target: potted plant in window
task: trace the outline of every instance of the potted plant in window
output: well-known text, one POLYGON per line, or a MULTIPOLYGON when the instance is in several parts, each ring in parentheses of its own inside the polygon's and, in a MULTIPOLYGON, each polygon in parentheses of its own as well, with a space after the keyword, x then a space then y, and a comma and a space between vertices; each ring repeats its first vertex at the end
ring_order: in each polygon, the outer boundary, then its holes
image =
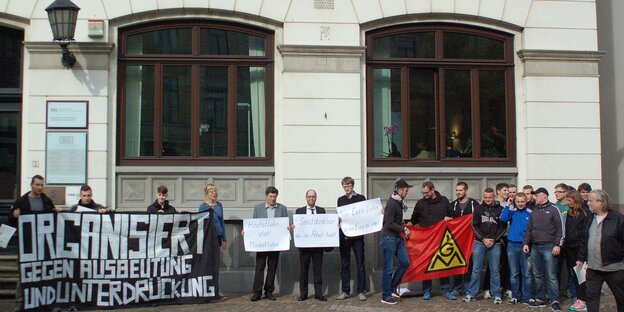
POLYGON ((398 147, 397 146, 392 140, 393 135, 395 134, 399 127, 395 124, 393 122, 390 126, 382 128, 384 129, 384 135, 386 136, 388 145, 388 151, 385 156, 388 157, 401 157, 401 153, 398 151, 398 147))

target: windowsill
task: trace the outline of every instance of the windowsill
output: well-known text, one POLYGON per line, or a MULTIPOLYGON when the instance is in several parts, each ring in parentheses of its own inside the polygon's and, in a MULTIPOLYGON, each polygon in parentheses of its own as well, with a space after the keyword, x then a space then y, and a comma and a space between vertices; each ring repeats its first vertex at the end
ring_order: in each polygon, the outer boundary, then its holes
POLYGON ((141 174, 146 173, 217 173, 234 173, 238 174, 245 173, 262 173, 273 174, 276 169, 272 166, 263 166, 241 167, 218 166, 220 167, 211 166, 156 166, 116 166, 115 169, 116 173, 137 173, 141 174))
POLYGON ((463 174, 480 174, 484 173, 489 174, 518 174, 518 167, 410 167, 406 166, 404 167, 367 167, 367 173, 396 173, 400 174, 411 173, 429 173, 446 174, 444 173, 454 174, 460 172, 463 174))

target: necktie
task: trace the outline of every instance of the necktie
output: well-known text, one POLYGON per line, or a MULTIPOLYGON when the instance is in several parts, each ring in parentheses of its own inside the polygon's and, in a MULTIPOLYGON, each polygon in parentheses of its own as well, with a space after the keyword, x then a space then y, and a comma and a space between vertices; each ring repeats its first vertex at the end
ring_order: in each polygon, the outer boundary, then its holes
POLYGON ((311 214, 315 214, 315 209, 313 208, 310 209, 311 213, 311 214))

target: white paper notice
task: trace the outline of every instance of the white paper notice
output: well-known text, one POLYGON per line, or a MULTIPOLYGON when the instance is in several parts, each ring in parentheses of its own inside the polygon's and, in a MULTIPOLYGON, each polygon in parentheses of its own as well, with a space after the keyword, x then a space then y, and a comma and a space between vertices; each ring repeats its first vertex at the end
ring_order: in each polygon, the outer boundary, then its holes
POLYGON ((381 230, 383 225, 383 218, 381 202, 379 198, 372 199, 348 205, 337 207, 337 212, 341 220, 341 228, 345 235, 349 237, 357 236, 377 232, 381 230))
POLYGON ((9 241, 13 235, 16 231, 16 228, 3 224, 1 225, 0 226, 0 247, 5 249, 8 245, 9 241))
POLYGON ((96 210, 88 208, 89 207, 86 207, 78 205, 76 211, 77 212, 83 213, 86 212, 97 212, 96 210))
POLYGON ((586 280, 586 276, 587 264, 585 261, 580 268, 578 265, 574 266, 574 271, 577 277, 578 283, 579 285, 585 282, 586 280))
POLYGON ((290 231, 288 230, 289 222, 289 217, 283 217, 281 218, 263 218, 243 219, 244 236, 244 241, 245 251, 251 252, 272 251, 285 251, 290 249, 290 231))
POLYGON ((294 233, 294 237, 295 247, 301 248, 316 247, 339 247, 339 241, 338 214, 295 214, 293 217, 293 222, 295 226, 294 233))

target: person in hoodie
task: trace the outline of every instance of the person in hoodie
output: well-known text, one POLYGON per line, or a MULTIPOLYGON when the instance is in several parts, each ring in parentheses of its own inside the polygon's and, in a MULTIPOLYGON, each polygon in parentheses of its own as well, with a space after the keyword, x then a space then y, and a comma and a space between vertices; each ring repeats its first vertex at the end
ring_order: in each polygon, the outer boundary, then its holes
POLYGON ((510 304, 517 304, 519 299, 528 304, 531 298, 531 276, 529 270, 528 255, 523 252, 523 244, 526 228, 531 215, 532 210, 526 207, 527 201, 527 196, 523 193, 517 193, 514 198, 515 205, 508 205, 502 211, 500 219, 504 222, 509 222, 507 254, 509 266, 512 297, 508 302, 510 304))
MULTIPOLYGON (((450 203, 451 217, 456 218, 466 215, 471 215, 479 205, 478 201, 468 196, 468 187, 467 183, 461 181, 456 184, 455 190, 456 194, 456 199, 450 203)), ((470 279, 472 265, 472 261, 470 261, 468 271, 464 274, 460 274, 453 276, 453 283, 454 287, 452 292, 454 296, 462 296, 465 292, 465 284, 469 283, 470 279)))
POLYGON ((147 207, 147 213, 168 213, 166 214, 174 213, 172 214, 178 213, 176 209, 170 205, 167 199, 168 195, 168 189, 165 185, 160 185, 157 189, 156 200, 151 205, 147 207))
POLYGON ((499 220, 503 209, 494 199, 494 190, 489 187, 484 190, 482 204, 474 211, 473 216, 472 227, 475 235, 475 239, 472 256, 473 265, 470 282, 467 291, 467 293, 463 300, 465 302, 471 302, 476 300, 476 296, 479 289, 481 278, 481 273, 484 260, 487 256, 490 273, 490 288, 495 304, 501 304, 499 264, 500 264, 501 241, 506 229, 505 223, 499 220))
POLYGON ((78 208, 81 207, 88 208, 92 210, 101 214, 112 211, 102 205, 95 202, 92 198, 92 189, 89 185, 85 185, 81 186, 80 191, 80 198, 79 202, 71 207, 70 212, 77 212, 78 208))
POLYGON ((526 254, 530 252, 531 263, 536 283, 536 297, 529 302, 529 307, 545 307, 546 305, 544 288, 551 303, 551 310, 556 311, 561 311, 559 300, 559 290, 556 272, 557 268, 557 263, 556 256, 560 254, 564 239, 564 233, 562 216, 558 208, 548 200, 549 193, 545 188, 541 187, 533 192, 537 206, 532 211, 525 235, 523 250, 526 254))
MULTIPOLYGON (((433 182, 427 181, 422 184, 422 192, 423 198, 416 202, 410 221, 407 225, 418 225, 423 228, 430 227, 443 220, 447 220, 451 219, 452 215, 451 207, 447 198, 436 191, 433 182)), ((440 278, 441 293, 449 300, 455 300, 457 299, 450 290, 449 277, 440 278)), ((431 298, 432 280, 422 280, 423 295, 423 299, 428 300, 431 298)))

